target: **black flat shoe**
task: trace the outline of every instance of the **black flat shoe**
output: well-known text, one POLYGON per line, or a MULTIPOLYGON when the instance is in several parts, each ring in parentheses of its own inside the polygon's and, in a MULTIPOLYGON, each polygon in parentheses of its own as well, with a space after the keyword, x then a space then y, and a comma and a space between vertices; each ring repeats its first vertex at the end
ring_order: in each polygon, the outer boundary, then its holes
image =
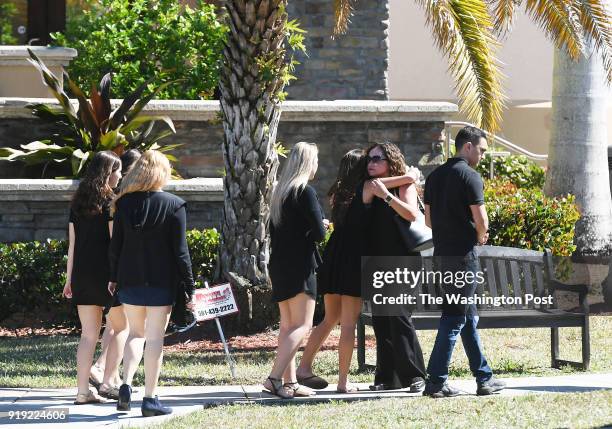
POLYGON ((426 384, 424 379, 421 377, 416 377, 411 380, 411 383, 408 389, 409 393, 415 393, 422 392, 424 389, 426 384))
POLYGON ((155 398, 144 397, 142 403, 141 410, 143 417, 150 417, 162 415, 167 415, 172 413, 172 408, 168 407, 164 407, 159 400, 157 396, 153 397, 155 398))
POLYGON ((390 385, 381 383, 381 384, 370 385, 369 388, 369 390, 374 391, 381 391, 392 390, 396 390, 398 389, 390 385))
POLYGON ((131 386, 126 384, 122 384, 119 389, 117 404, 116 409, 119 411, 131 411, 131 395, 132 391, 131 386))

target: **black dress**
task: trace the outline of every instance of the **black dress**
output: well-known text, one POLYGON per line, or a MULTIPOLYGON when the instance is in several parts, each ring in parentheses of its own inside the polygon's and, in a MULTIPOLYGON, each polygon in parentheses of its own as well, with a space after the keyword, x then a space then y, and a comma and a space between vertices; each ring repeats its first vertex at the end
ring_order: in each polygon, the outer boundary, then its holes
POLYGON ((174 305, 179 286, 190 297, 193 292, 194 284, 189 253, 186 240, 186 218, 185 201, 175 195, 165 192, 135 192, 124 195, 117 201, 113 227, 113 234, 109 252, 111 281, 117 282, 119 301, 126 304, 145 306, 159 306, 174 305))
MULTIPOLYGON (((372 316, 372 322, 376 338, 377 350, 377 359, 374 384, 384 384, 394 389, 409 387, 415 377, 425 378, 426 374, 425 366, 422 352, 411 317, 411 312, 409 306, 401 307, 401 316, 372 316)), ((366 228, 366 243, 368 255, 375 256, 418 256, 418 253, 412 253, 407 249, 402 240, 394 220, 396 212, 380 198, 375 197, 370 207, 369 223, 366 228)))
POLYGON ((323 240, 325 236, 325 228, 323 224, 323 213, 315 191, 311 186, 307 185, 296 195, 290 194, 283 203, 281 213, 281 224, 276 226, 272 222, 270 227, 271 243, 271 253, 269 263, 269 272, 272 283, 272 298, 274 302, 280 302, 294 297, 303 292, 312 297, 316 298, 316 269, 322 262, 315 243, 323 240))
POLYGON ((73 224, 75 237, 72 274, 71 272, 72 302, 76 305, 93 305, 105 307, 113 305, 113 298, 107 290, 110 274, 108 255, 110 239, 109 222, 113 220, 107 206, 101 213, 93 216, 79 215, 72 210, 70 211, 69 222, 73 224))
POLYGON ((335 221, 333 230, 323 253, 323 262, 318 272, 318 286, 320 294, 337 294, 357 297, 361 297, 361 257, 364 252, 364 226, 367 222, 367 211, 362 199, 362 186, 359 187, 346 212, 344 220, 339 224, 335 221))

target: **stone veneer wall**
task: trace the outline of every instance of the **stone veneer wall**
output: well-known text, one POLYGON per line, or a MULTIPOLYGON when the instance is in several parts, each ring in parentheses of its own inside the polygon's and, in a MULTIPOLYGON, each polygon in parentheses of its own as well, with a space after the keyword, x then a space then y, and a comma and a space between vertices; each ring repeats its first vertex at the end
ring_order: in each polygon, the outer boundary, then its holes
MULTIPOLYGON (((313 183, 328 214, 329 208, 325 195, 336 176, 339 162, 344 153, 356 147, 365 148, 373 143, 386 140, 397 144, 405 154, 408 164, 417 165, 420 158, 430 152, 432 144, 443 139, 444 123, 456 110, 456 106, 449 103, 370 101, 289 101, 284 104, 277 140, 289 148, 298 141, 316 142, 319 148, 319 169, 313 183)), ((166 139, 166 143, 184 143, 175 153, 180 162, 176 168, 185 179, 198 177, 221 178, 223 168, 221 147, 223 136, 222 127, 218 119, 219 105, 213 101, 153 101, 147 108, 147 113, 169 115, 176 124, 177 134, 166 139)), ((69 187, 58 191, 63 196, 55 198, 49 187, 29 194, 24 188, 18 189, 11 183, 8 188, 0 188, 0 241, 4 241, 63 236, 67 219, 67 202, 73 189, 69 187)), ((0 145, 18 148, 20 144, 44 138, 54 129, 29 116, 23 105, 34 100, 0 99, 0 145)), ((219 188, 216 199, 198 200, 189 205, 191 227, 206 227, 218 225, 222 214, 222 193, 219 179, 219 188)), ((18 163, 0 162, 0 179, 24 178, 29 171, 18 163)), ((20 182, 20 186, 28 186, 26 182, 20 182)))
POLYGON ((290 19, 297 19, 302 29, 306 30, 305 41, 308 57, 300 53, 295 58, 301 63, 296 68, 295 75, 299 78, 287 88, 288 99, 299 100, 368 99, 383 100, 388 99, 387 75, 389 44, 388 39, 389 13, 387 0, 361 0, 357 2, 347 33, 334 39, 331 38, 334 23, 333 0, 290 0, 287 9, 290 19))
MULTIPOLYGON (((62 180, 0 179, 0 242, 8 242, 38 240, 44 240, 48 238, 65 238, 67 233, 69 202, 78 184, 78 181, 62 180)), ((188 219, 188 229, 217 227, 221 218, 223 206, 223 196, 222 181, 219 177, 211 179, 195 179, 170 182, 164 189, 177 195, 187 201, 188 219)))

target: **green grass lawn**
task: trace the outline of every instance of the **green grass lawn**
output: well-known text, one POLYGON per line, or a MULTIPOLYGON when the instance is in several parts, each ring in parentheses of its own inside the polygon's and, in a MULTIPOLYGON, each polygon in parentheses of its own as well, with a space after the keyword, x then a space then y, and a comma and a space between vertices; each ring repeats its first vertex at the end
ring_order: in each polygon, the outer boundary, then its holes
POLYGON ((465 397, 434 400, 422 397, 399 399, 388 399, 353 402, 341 402, 312 405, 286 406, 244 405, 225 406, 199 411, 183 417, 174 418, 163 424, 151 427, 162 429, 231 427, 236 428, 332 428, 336 429, 371 428, 474 428, 597 428, 612 424, 610 405, 612 401, 612 391, 598 391, 590 393, 570 394, 545 394, 514 397, 465 397))
MULTIPOLYGON (((0 338, 0 387, 70 387, 76 384, 76 351, 78 336, 55 336, 54 337, 0 338)), ((238 380, 232 380, 223 352, 202 350, 197 352, 166 353, 160 381, 161 385, 215 385, 245 383, 252 384, 261 382, 268 373, 274 355, 274 351, 235 351, 233 355, 237 363, 238 380)), ((482 330, 481 334, 487 356, 496 374, 502 377, 537 375, 550 375, 575 371, 568 367, 560 371, 550 368, 550 329, 504 329, 500 330, 482 330)), ((591 372, 612 372, 612 318, 607 316, 592 316, 591 321, 591 347, 592 353, 591 372)), ((580 330, 572 328, 561 329, 561 358, 580 360, 580 330)), ((315 372, 333 382, 337 381, 337 352, 329 350, 321 352, 316 361, 315 372)), ((453 357, 451 368, 451 377, 471 377, 466 356, 459 341, 453 357)), ((435 335, 435 331, 418 331, 427 362, 435 335)), ((351 378, 355 382, 372 382, 372 373, 357 373, 355 352, 351 378)), ((368 349, 367 358, 370 363, 375 362, 375 349, 368 349)), ((143 384, 142 364, 134 383, 143 384)))

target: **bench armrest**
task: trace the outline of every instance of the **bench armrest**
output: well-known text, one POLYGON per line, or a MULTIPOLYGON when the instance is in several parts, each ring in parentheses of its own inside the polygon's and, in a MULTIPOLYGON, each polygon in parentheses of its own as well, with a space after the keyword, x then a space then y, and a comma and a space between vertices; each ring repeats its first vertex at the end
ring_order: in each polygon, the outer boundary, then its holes
POLYGON ((585 285, 569 285, 561 283, 555 280, 550 280, 550 291, 559 290, 577 293, 582 296, 586 296, 588 292, 588 287, 585 285))

